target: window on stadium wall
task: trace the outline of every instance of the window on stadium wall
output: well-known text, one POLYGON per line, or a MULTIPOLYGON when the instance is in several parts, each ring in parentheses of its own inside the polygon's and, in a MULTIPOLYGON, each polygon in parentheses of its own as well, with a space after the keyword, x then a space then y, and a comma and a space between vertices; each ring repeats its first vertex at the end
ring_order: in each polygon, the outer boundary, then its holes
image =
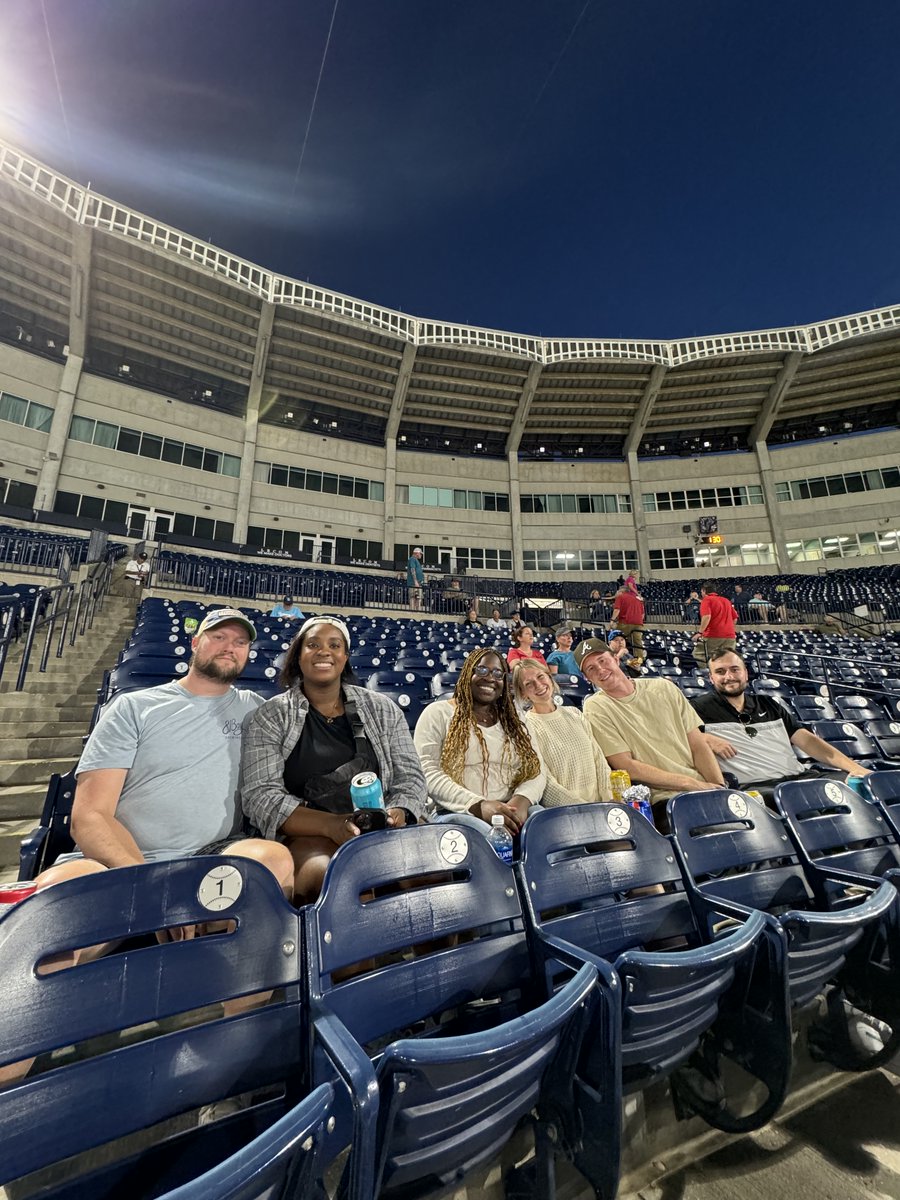
POLYGON ((429 568, 441 570, 447 573, 465 571, 476 574, 485 571, 512 573, 512 550, 498 548, 437 546, 424 543, 394 544, 394 560, 396 564, 404 566, 417 544, 422 546, 424 565, 429 568))
POLYGON ((603 572, 631 570, 638 570, 638 551, 629 549, 605 550, 523 550, 523 567, 525 571, 536 572, 603 572))
POLYGON ((282 551, 289 555, 298 554, 308 561, 331 563, 338 560, 354 560, 365 563, 380 562, 382 558, 382 542, 374 540, 336 536, 327 532, 322 534, 272 527, 249 526, 247 536, 247 545, 262 548, 269 551, 282 551))
POLYGON ((781 502, 815 499, 831 496, 837 496, 889 489, 900 487, 900 468, 890 467, 778 482, 775 486, 777 500, 781 502))
POLYGON ((528 514, 572 513, 589 514, 628 514, 632 512, 631 497, 627 494, 551 494, 521 494, 520 499, 520 512, 528 514))
MULTIPOLYGON (((97 521, 111 525, 126 526, 128 518, 129 503, 97 496, 58 491, 56 495, 53 508, 54 512, 97 521)), ((171 533, 178 535, 231 544, 233 540, 234 527, 232 522, 216 520, 191 514, 175 513, 171 533)))
POLYGON ((72 417, 68 439, 145 458, 237 478, 240 474, 240 457, 172 439, 83 417, 72 417))
POLYGON ((761 485, 749 485, 745 486, 723 487, 649 493, 642 494, 642 504, 644 512, 656 512, 737 507, 749 505, 762 505, 764 502, 761 485))
POLYGON ((354 476, 336 474, 318 469, 305 469, 284 464, 256 461, 254 469, 254 481, 276 486, 380 502, 384 500, 384 486, 382 482, 354 476))
POLYGON ((466 509, 484 511, 510 512, 508 493, 411 485, 396 486, 396 499, 397 503, 428 507, 466 509))
POLYGON ((8 505, 26 509, 33 509, 36 492, 36 485, 0 477, 0 502, 8 505))
POLYGON ((35 402, 26 400, 6 392, 0 392, 0 420, 37 430, 45 433, 49 432, 52 423, 53 409, 35 402))

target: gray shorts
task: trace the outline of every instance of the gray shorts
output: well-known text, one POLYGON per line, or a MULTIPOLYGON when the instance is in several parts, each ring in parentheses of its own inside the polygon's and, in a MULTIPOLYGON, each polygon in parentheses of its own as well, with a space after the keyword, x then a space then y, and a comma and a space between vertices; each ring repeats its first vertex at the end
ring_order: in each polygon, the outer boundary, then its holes
MULTIPOLYGON (((217 855, 227 853, 228 849, 234 845, 247 839, 250 835, 238 833, 209 843, 183 857, 192 857, 206 855, 217 855)), ((50 866, 54 866, 75 861, 83 860, 85 856, 82 852, 77 850, 59 855, 50 866)), ((149 860, 153 861, 163 861, 161 860, 149 860)))

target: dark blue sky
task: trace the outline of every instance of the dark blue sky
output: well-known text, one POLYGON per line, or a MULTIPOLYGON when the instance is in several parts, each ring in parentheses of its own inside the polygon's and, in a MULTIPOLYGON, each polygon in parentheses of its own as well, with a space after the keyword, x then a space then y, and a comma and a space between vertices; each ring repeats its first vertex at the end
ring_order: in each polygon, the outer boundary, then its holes
POLYGON ((897 201, 900 194, 900 4, 885 0, 859 6, 833 0, 339 0, 301 169, 298 164, 335 3, 327 0, 4 0, 0 44, 0 135, 116 199, 283 273, 415 314, 549 336, 672 337, 802 323, 900 301, 897 201))

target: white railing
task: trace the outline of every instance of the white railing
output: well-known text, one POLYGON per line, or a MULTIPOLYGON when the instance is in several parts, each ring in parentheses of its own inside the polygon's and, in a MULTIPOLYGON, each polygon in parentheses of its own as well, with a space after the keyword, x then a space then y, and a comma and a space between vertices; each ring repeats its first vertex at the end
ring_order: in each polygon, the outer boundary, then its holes
POLYGON ((480 350, 544 364, 603 360, 657 363, 670 367, 717 357, 794 352, 809 354, 845 341, 900 327, 900 306, 853 314, 808 326, 722 334, 676 341, 616 339, 546 339, 509 332, 422 319, 276 274, 106 198, 61 175, 17 149, 0 141, 0 176, 40 198, 74 222, 102 230, 176 256, 273 303, 327 313, 346 321, 379 330, 416 346, 441 345, 480 350))

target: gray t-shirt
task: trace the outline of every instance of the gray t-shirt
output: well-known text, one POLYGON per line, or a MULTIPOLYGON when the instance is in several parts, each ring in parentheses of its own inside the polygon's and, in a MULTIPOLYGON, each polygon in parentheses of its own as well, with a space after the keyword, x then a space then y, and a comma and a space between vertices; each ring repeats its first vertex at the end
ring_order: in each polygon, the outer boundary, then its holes
POLYGON ((115 814, 149 862, 190 855, 210 843, 226 837, 239 829, 241 814, 238 791, 244 719, 263 702, 256 693, 231 687, 224 696, 196 696, 176 681, 155 687, 122 694, 104 711, 81 756, 76 772, 125 767, 128 771, 115 814))

